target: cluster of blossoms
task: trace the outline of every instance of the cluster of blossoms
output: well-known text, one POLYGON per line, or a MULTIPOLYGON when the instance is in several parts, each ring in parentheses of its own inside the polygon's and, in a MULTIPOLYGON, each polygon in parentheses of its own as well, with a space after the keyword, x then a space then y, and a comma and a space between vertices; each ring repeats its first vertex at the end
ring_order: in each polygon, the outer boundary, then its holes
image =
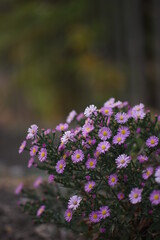
MULTIPOLYGON (((28 129, 28 133, 25 141, 23 141, 19 149, 19 153, 22 153, 24 149, 28 150, 30 154, 30 158, 28 163, 28 167, 34 166, 48 172, 48 183, 42 183, 42 178, 39 185, 37 182, 34 186, 41 185, 43 192, 39 195, 22 205, 33 217, 35 209, 35 217, 41 218, 41 222, 56 222, 77 232, 85 234, 91 234, 91 237, 98 234, 98 239, 104 239, 104 236, 109 237, 126 236, 126 235, 135 237, 136 234, 144 234, 144 230, 148 234, 152 236, 157 229, 152 230, 153 225, 160 222, 160 126, 159 122, 160 118, 156 116, 152 118, 150 111, 146 111, 142 103, 133 107, 126 102, 116 101, 112 97, 99 109, 93 105, 88 106, 83 113, 77 114, 74 109, 67 118, 66 123, 60 123, 54 130, 49 129, 38 132, 38 126, 33 125, 28 129), (58 186, 62 186, 68 189, 67 194, 56 190, 58 186), (58 198, 59 208, 54 208, 51 203, 51 198, 56 203, 58 198), (72 121, 77 122, 76 127, 72 128, 72 121), (89 229, 92 224, 92 231, 89 229), (80 226, 77 230, 77 224, 80 226)), ((30 191, 24 190, 25 195, 30 200, 30 191)))

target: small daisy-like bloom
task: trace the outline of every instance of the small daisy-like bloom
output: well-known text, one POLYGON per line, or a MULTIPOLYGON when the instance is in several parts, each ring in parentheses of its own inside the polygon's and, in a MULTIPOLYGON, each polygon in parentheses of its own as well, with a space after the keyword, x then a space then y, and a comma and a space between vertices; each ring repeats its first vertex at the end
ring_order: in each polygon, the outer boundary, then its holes
POLYGON ((69 199, 68 206, 68 208, 71 209, 76 210, 79 206, 82 199, 80 196, 75 195, 73 196, 69 199))
POLYGON ((88 123, 86 124, 82 127, 82 133, 85 138, 90 132, 94 130, 94 128, 93 124, 88 123))
POLYGON ((128 127, 122 126, 120 128, 119 126, 118 133, 120 134, 126 138, 130 135, 130 131, 128 127))
POLYGON ((160 183, 160 167, 158 167, 155 172, 155 181, 158 183, 160 183))
POLYGON ((56 128, 56 130, 60 132, 65 131, 68 129, 68 124, 66 123, 62 124, 64 123, 60 123, 56 128))
POLYGON ((137 156, 137 158, 138 159, 140 163, 144 163, 144 162, 148 161, 148 157, 144 155, 141 155, 137 156))
POLYGON ((143 111, 145 110, 135 111, 137 110, 132 110, 132 116, 135 120, 140 119, 144 119, 144 118, 146 115, 147 114, 143 111))
POLYGON ((93 158, 89 158, 86 163, 86 168, 89 169, 94 169, 96 167, 97 161, 97 160, 93 158))
POLYGON ((135 204, 141 202, 142 197, 141 196, 143 190, 138 188, 133 188, 130 194, 129 195, 129 199, 132 204, 135 204))
POLYGON ((108 151, 110 147, 110 143, 107 141, 102 141, 104 142, 100 142, 97 147, 97 151, 101 153, 104 153, 108 151))
POLYGON ((106 107, 108 106, 101 108, 100 112, 105 116, 110 116, 114 113, 113 112, 111 107, 106 107))
POLYGON ((37 211, 37 215, 36 213, 37 217, 40 217, 45 210, 45 206, 43 204, 37 211))
POLYGON ((32 166, 34 162, 34 158, 31 158, 28 162, 28 168, 32 168, 30 167, 32 166))
POLYGON ((90 191, 91 193, 91 191, 94 187, 95 186, 95 182, 93 181, 89 181, 86 185, 85 183, 85 188, 84 186, 85 191, 89 193, 90 191))
POLYGON ((121 134, 119 133, 113 137, 113 144, 115 144, 116 146, 116 144, 120 145, 124 143, 126 138, 121 134))
POLYGON ((117 184, 118 180, 117 175, 115 174, 111 174, 109 177, 108 182, 109 186, 113 187, 117 184))
POLYGON ((15 192, 15 194, 18 195, 20 194, 23 188, 23 183, 21 183, 16 187, 15 192))
POLYGON ((151 167, 147 167, 146 170, 143 171, 142 178, 146 180, 153 174, 153 168, 151 167))
POLYGON ((42 181, 42 177, 38 177, 34 182, 33 184, 34 188, 37 188, 41 185, 43 180, 42 181))
POLYGON ((55 177, 52 173, 51 175, 49 175, 48 179, 48 183, 52 183, 54 181, 55 177))
POLYGON ((74 134, 70 131, 66 131, 63 135, 61 139, 61 143, 65 144, 64 145, 68 143, 68 141, 73 141, 74 134))
POLYGON ((146 142, 146 145, 150 148, 157 146, 159 141, 158 137, 154 136, 152 136, 148 138, 146 142))
POLYGON ((121 192, 120 191, 117 195, 117 197, 120 201, 124 199, 124 194, 121 192))
POLYGON ((28 142, 24 141, 23 141, 20 146, 19 148, 19 152, 18 150, 19 154, 21 154, 23 152, 26 146, 26 143, 28 142))
POLYGON ((72 110, 69 114, 66 120, 66 121, 69 125, 73 120, 77 114, 75 110, 72 110))
POLYGON ((122 168, 126 168, 128 164, 129 162, 130 164, 131 158, 132 157, 125 155, 127 154, 121 154, 123 155, 119 155, 116 159, 115 162, 116 160, 117 168, 121 169, 122 168))
POLYGON ((74 151, 74 152, 71 156, 71 158, 73 162, 73 163, 77 163, 83 161, 84 157, 84 154, 82 150, 78 150, 74 151))
POLYGON ((79 121, 83 119, 84 118, 84 114, 82 113, 80 113, 76 118, 77 121, 79 121))
POLYGON ((149 199, 152 204, 152 205, 156 205, 160 204, 160 190, 153 190, 150 195, 149 199))
POLYGON ((87 118, 88 117, 92 115, 93 113, 97 111, 97 107, 96 106, 92 104, 92 105, 89 106, 85 109, 84 114, 87 118))
POLYGON ((132 109, 134 111, 140 111, 144 109, 144 104, 140 103, 139 105, 135 105, 132 109))
POLYGON ((112 134, 111 130, 109 130, 111 129, 107 127, 103 127, 99 130, 98 135, 101 140, 106 140, 110 138, 112 134))
POLYGON ((52 129, 48 129, 44 131, 44 135, 46 135, 50 134, 51 130, 52 129))
POLYGON ((124 112, 121 113, 120 111, 119 114, 118 112, 115 116, 115 121, 116 119, 117 123, 119 123, 123 124, 127 122, 129 117, 128 114, 127 114, 124 112))
POLYGON ((56 171, 58 174, 62 174, 63 173, 66 166, 66 164, 65 160, 61 159, 63 160, 59 160, 56 165, 56 171))
POLYGON ((67 209, 65 212, 65 220, 68 222, 70 222, 72 218, 72 215, 73 213, 71 209, 67 209))
POLYGON ((38 146, 33 146, 30 150, 30 156, 33 156, 31 157, 35 156, 38 150, 38 146))
POLYGON ((97 159, 100 155, 100 153, 97 149, 94 153, 94 157, 97 159))
POLYGON ((110 216, 110 210, 108 206, 102 206, 99 211, 99 218, 101 219, 105 219, 105 218, 110 216))
POLYGON ((26 138, 29 139, 33 139, 37 134, 38 130, 38 126, 34 124, 32 125, 31 126, 28 130, 28 134, 26 138))
POLYGON ((100 220, 99 215, 99 211, 94 211, 92 212, 91 212, 89 216, 89 220, 93 223, 98 223, 100 220))
POLYGON ((109 107, 113 108, 114 107, 115 99, 116 98, 110 98, 109 100, 104 103, 104 107, 109 107))
POLYGON ((47 157, 47 152, 46 148, 42 148, 39 153, 38 157, 40 161, 41 162, 45 161, 47 157))

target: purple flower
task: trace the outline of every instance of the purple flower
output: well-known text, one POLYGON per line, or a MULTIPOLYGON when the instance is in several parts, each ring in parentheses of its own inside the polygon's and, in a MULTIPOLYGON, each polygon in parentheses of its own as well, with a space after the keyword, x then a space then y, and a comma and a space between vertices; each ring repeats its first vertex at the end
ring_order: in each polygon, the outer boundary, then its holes
POLYGON ((110 138, 112 134, 111 130, 109 130, 111 129, 107 127, 103 127, 99 130, 98 135, 101 140, 106 140, 110 138))
POLYGON ((18 150, 19 154, 21 154, 23 152, 26 146, 26 143, 28 142, 24 141, 23 141, 20 146, 19 148, 19 152, 18 150))
POLYGON ((82 113, 81 113, 76 117, 77 121, 78 121, 82 120, 84 118, 84 114, 82 113))
POLYGON ((62 174, 63 173, 66 166, 66 163, 64 159, 60 160, 59 160, 56 165, 56 171, 58 174, 62 174))
POLYGON ((104 103, 104 107, 108 107, 113 108, 114 107, 115 99, 116 98, 110 98, 109 100, 104 103))
POLYGON ((28 139, 33 139, 37 134, 38 130, 38 126, 34 124, 32 125, 31 126, 28 130, 27 140, 28 139))
POLYGON ((106 107, 108 106, 101 108, 101 110, 99 111, 101 111, 103 115, 107 116, 111 116, 113 113, 112 108, 110 107, 106 107))
POLYGON ((73 141, 74 135, 71 131, 66 131, 63 135, 61 139, 61 143, 65 144, 64 145, 68 143, 68 141, 73 141))
POLYGON ((137 158, 138 159, 140 163, 142 163, 146 161, 148 161, 148 157, 144 155, 141 155, 137 156, 137 158))
POLYGON ((95 105, 91 105, 87 107, 84 112, 84 115, 87 117, 91 116, 95 111, 96 113, 97 107, 95 105))
POLYGON ((69 199, 68 206, 68 208, 71 209, 76 210, 79 206, 82 199, 80 196, 75 195, 73 196, 69 199))
POLYGON ((160 167, 158 167, 155 172, 155 181, 158 183, 160 183, 160 167))
POLYGON ((33 146, 30 150, 30 156, 33 156, 31 157, 35 156, 38 150, 38 146, 33 146))
POLYGON ((146 180, 153 174, 153 168, 151 167, 147 167, 146 170, 143 171, 142 178, 146 180))
POLYGON ((86 168, 89 169, 94 169, 96 167, 97 161, 97 160, 93 158, 89 158, 86 163, 86 168))
POLYGON ((30 167, 32 166, 34 162, 34 158, 31 158, 28 162, 28 168, 32 168, 30 167))
POLYGON ((34 188, 38 188, 42 183, 42 177, 38 177, 34 182, 33 184, 34 188))
POLYGON ((152 136, 148 138, 146 142, 146 145, 150 148, 157 146, 159 142, 159 138, 155 136, 152 136))
POLYGON ((97 151, 101 153, 104 153, 108 151, 110 147, 110 143, 107 141, 102 141, 104 142, 100 142, 97 147, 97 151))
POLYGON ((72 218, 72 215, 73 213, 71 209, 67 209, 65 212, 65 220, 68 222, 70 222, 72 218))
POLYGON ((133 188, 130 194, 129 195, 129 199, 132 204, 135 204, 141 202, 141 197, 142 199, 141 195, 143 190, 138 188, 133 188))
POLYGON ((149 199, 152 204, 152 205, 156 205, 160 204, 160 190, 153 190, 150 195, 149 199))
POLYGON ((42 148, 39 153, 39 154, 38 158, 39 156, 39 161, 42 162, 46 160, 47 156, 47 152, 46 148, 42 148))
POLYGON ((118 133, 120 134, 126 138, 130 135, 130 131, 128 127, 122 126, 120 128, 119 126, 118 133))
POLYGON ((94 128, 93 124, 87 123, 82 127, 82 134, 85 138, 92 130, 93 132, 94 128))
POLYGON ((84 154, 82 150, 78 150, 74 151, 74 152, 71 156, 71 158, 73 162, 73 163, 77 163, 83 161, 84 157, 84 154))
POLYGON ((16 187, 15 192, 16 195, 20 194, 23 188, 23 183, 21 183, 16 187))
POLYGON ((144 111, 145 110, 135 111, 137 110, 132 110, 132 116, 135 120, 140 119, 144 119, 144 118, 146 114, 144 111))
POLYGON ((56 128, 56 130, 60 132, 65 131, 68 129, 68 124, 66 123, 62 124, 64 123, 60 123, 56 128))
POLYGON ((87 184, 86 183, 84 188, 86 192, 90 193, 93 188, 94 188, 95 184, 95 182, 93 181, 89 181, 87 184))
POLYGON ((124 143, 125 139, 125 137, 121 134, 119 133, 113 137, 113 144, 115 144, 116 146, 116 144, 120 145, 124 143))
POLYGON ((73 120, 77 114, 75 110, 72 110, 69 114, 66 120, 66 121, 69 125, 73 120))
POLYGON ((117 195, 117 196, 120 201, 124 199, 124 194, 121 192, 120 191, 117 195))
POLYGON ((127 122, 129 117, 128 114, 127 114, 123 112, 122 113, 120 112, 115 115, 115 121, 116 119, 117 123, 119 123, 123 124, 127 122))
POLYGON ((99 215, 99 211, 94 211, 92 212, 91 212, 89 216, 89 220, 93 223, 98 223, 100 220, 99 215))
POLYGON ((51 175, 49 175, 48 179, 48 183, 52 183, 54 181, 55 177, 52 173, 51 175))
POLYGON ((117 168, 121 169, 122 168, 126 168, 128 164, 129 162, 130 164, 131 158, 132 157, 125 155, 127 154, 121 154, 123 155, 119 155, 116 159, 115 162, 116 160, 117 168))
POLYGON ((40 217, 45 210, 45 206, 43 204, 37 211, 37 215, 36 213, 37 217, 40 217))
POLYGON ((110 210, 108 206, 102 206, 99 211, 99 217, 100 219, 104 219, 109 216, 110 216, 110 210))
POLYGON ((111 174, 109 177, 108 182, 109 186, 113 187, 117 184, 118 180, 117 175, 115 174, 111 174))

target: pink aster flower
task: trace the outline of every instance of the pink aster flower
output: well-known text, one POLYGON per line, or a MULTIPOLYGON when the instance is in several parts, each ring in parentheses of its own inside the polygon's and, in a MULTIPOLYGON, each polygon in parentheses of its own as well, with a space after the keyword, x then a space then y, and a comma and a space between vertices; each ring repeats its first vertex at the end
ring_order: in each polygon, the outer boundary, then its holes
POLYGON ((101 153, 104 153, 108 151, 110 147, 110 143, 107 141, 102 141, 104 142, 100 142, 97 147, 97 151, 101 153))
POLYGON ((153 190, 150 195, 149 199, 152 204, 152 205, 156 205, 160 204, 160 190, 153 190))
POLYGON ((140 103, 139 105, 135 105, 132 109, 134 111, 140 111, 144 109, 144 104, 140 103))
POLYGON ((51 175, 49 175, 48 179, 48 183, 52 183, 54 181, 55 177, 52 173, 51 175))
POLYGON ((31 126, 28 130, 27 140, 28 139, 33 139, 37 134, 38 130, 38 126, 34 124, 32 125, 31 126))
POLYGON ((40 162, 42 162, 46 160, 47 156, 47 152, 46 148, 42 148, 39 152, 39 153, 38 157, 40 162))
POLYGON ((19 152, 18 150, 19 154, 21 154, 23 152, 26 146, 26 143, 28 142, 24 141, 23 141, 20 146, 19 148, 19 152))
POLYGON ((42 177, 38 177, 34 182, 33 184, 34 188, 38 188, 42 183, 43 182, 42 177))
POLYGON ((96 167, 97 161, 97 160, 93 158, 89 158, 86 163, 86 168, 89 169, 94 169, 96 167))
POLYGON ((61 139, 61 143, 65 144, 64 145, 68 143, 68 141, 73 141, 74 135, 71 131, 66 131, 63 135, 61 139))
POLYGON ((94 157, 97 159, 100 155, 100 153, 97 149, 94 153, 94 157))
POLYGON ((109 100, 104 103, 104 107, 109 107, 113 108, 114 107, 115 99, 116 98, 110 98, 109 100))
POLYGON ((15 194, 18 195, 20 194, 22 190, 24 185, 22 184, 24 183, 20 183, 16 188, 15 190, 15 194))
POLYGON ((144 119, 144 118, 146 115, 147 114, 143 111, 145 110, 135 111, 137 110, 132 110, 132 116, 135 120, 140 119, 144 119))
POLYGON ((106 107, 108 106, 101 108, 100 111, 104 116, 111 116, 113 113, 113 111, 111 107, 106 107))
POLYGON ((109 186, 113 187, 117 184, 118 180, 117 175, 115 174, 111 174, 109 177, 108 182, 109 186))
POLYGON ((82 150, 78 150, 74 151, 74 152, 71 156, 71 158, 73 162, 73 163, 77 163, 83 161, 84 157, 84 154, 82 150))
POLYGON ((94 211, 90 213, 89 218, 90 222, 94 223, 98 223, 100 220, 99 215, 99 211, 94 211))
POLYGON ((61 124, 57 125, 56 130, 60 132, 65 131, 68 129, 68 124, 66 123, 62 124, 64 123, 59 123, 61 124))
POLYGON ((34 158, 31 158, 28 162, 28 168, 32 168, 30 167, 32 166, 34 162, 34 158))
POLYGON ((38 151, 38 146, 33 146, 30 150, 30 156, 33 156, 31 157, 35 156, 38 151))
POLYGON ((145 181, 146 180, 153 174, 153 167, 147 167, 146 170, 143 171, 142 177, 145 181))
POLYGON ((86 192, 90 193, 94 187, 95 186, 95 182, 93 181, 89 181, 87 184, 86 183, 84 188, 86 192))
POLYGON ((129 199, 132 204, 135 204, 141 202, 142 197, 141 196, 143 190, 138 188, 133 188, 130 194, 129 195, 129 199))
POLYGON ((158 167, 155 172, 155 181, 160 184, 160 167, 158 167))
POLYGON ((85 138, 90 132, 94 130, 94 128, 93 124, 88 123, 84 124, 84 126, 82 128, 82 133, 85 138))
POLYGON ((123 124, 127 122, 129 117, 128 114, 127 114, 124 112, 120 112, 115 115, 115 120, 118 122, 116 123, 120 123, 123 124))
POLYGON ((121 192, 120 191, 117 195, 117 196, 120 201, 124 199, 124 194, 121 192))
POLYGON ((148 138, 146 142, 146 145, 150 148, 157 146, 159 142, 159 138, 155 136, 152 136, 148 138))
POLYGON ((113 137, 113 144, 115 144, 116 146, 116 144, 120 145, 124 143, 126 138, 121 134, 119 133, 113 137))
POLYGON ((144 163, 144 162, 148 161, 148 157, 144 155, 141 155, 137 156, 137 158, 138 159, 140 163, 144 163))
POLYGON ((69 199, 68 206, 68 208, 71 209, 76 210, 79 206, 82 199, 80 196, 75 195, 73 196, 69 199))
POLYGON ((119 126, 118 133, 120 134, 126 138, 130 135, 130 131, 128 127, 122 126, 120 128, 119 126))
POLYGON ((45 206, 43 204, 37 211, 37 215, 36 213, 37 217, 40 217, 45 210, 45 206))
POLYGON ((82 113, 80 113, 76 118, 76 119, 78 122, 84 118, 84 114, 82 113))
POLYGON ((50 134, 51 130, 52 129, 48 129, 44 131, 44 135, 46 135, 50 134))
POLYGON ((66 121, 69 125, 73 120, 77 114, 75 110, 72 110, 69 114, 66 120, 66 121))
POLYGON ((103 127, 99 130, 98 135, 101 140, 106 140, 110 138, 112 134, 112 133, 109 127, 103 127))
POLYGON ((65 220, 68 222, 70 222, 72 218, 72 215, 73 213, 71 209, 67 209, 65 212, 65 220))
POLYGON ((93 113, 97 111, 97 107, 95 105, 91 105, 87 107, 84 112, 84 115, 87 117, 91 116, 93 113))
POLYGON ((121 169, 122 168, 126 168, 129 163, 130 163, 131 159, 131 157, 126 155, 127 154, 124 154, 120 155, 117 157, 115 161, 116 161, 117 167, 117 168, 121 169))
POLYGON ((99 211, 99 218, 101 219, 105 219, 105 218, 110 216, 110 210, 108 206, 102 206, 99 211))
POLYGON ((56 171, 58 174, 62 174, 63 173, 66 166, 66 164, 65 160, 61 159, 63 160, 59 160, 56 165, 56 171))

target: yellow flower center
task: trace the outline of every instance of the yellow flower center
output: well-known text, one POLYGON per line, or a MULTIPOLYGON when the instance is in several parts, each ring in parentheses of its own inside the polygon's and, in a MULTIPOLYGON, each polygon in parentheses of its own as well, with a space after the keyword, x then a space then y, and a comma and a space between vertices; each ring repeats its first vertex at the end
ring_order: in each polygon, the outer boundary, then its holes
POLYGON ((125 119, 124 118, 122 115, 118 118, 121 120, 125 119))
POLYGON ((121 161, 121 163, 122 165, 125 161, 123 158, 121 161))
POLYGON ((157 193, 154 197, 155 200, 158 200, 159 199, 159 195, 157 193))
POLYGON ((123 130, 122 129, 121 134, 125 135, 127 133, 125 132, 127 131, 123 130))
POLYGON ((86 131, 89 132, 90 130, 89 126, 88 128, 87 126, 86 131))
POLYGON ((63 164, 60 164, 59 167, 61 170, 63 168, 63 164))
POLYGON ((91 184, 89 184, 88 188, 89 186, 89 189, 92 189, 93 185, 91 184))
POLYGON ((89 140, 88 143, 91 144, 91 140, 89 140))
POLYGON ((146 173, 148 177, 150 175, 150 171, 148 171, 146 173))
POLYGON ((77 154, 76 157, 78 160, 80 158, 80 154, 77 154))
POLYGON ((108 114, 109 112, 108 108, 107 110, 106 108, 105 113, 108 114))
POLYGON ((89 164, 89 166, 93 166, 93 161, 90 161, 89 164))
POLYGON ((136 192, 134 195, 134 198, 138 198, 138 194, 136 192))
POLYGON ((73 204, 76 205, 77 205, 77 201, 73 201, 73 204))
POLYGON ((44 157, 45 156, 45 152, 42 152, 41 155, 41 157, 44 157))
POLYGON ((59 127, 61 128, 59 129, 64 130, 64 126, 63 125, 59 127))
POLYGON ((98 150, 96 153, 96 156, 99 156, 100 154, 100 152, 98 150))
POLYGON ((102 210, 102 215, 105 215, 107 213, 106 210, 102 210))
POLYGON ((115 182, 116 179, 114 177, 110 180, 113 182, 115 182))
POLYGON ((34 147, 33 149, 33 153, 36 153, 36 149, 34 147))
POLYGON ((71 215, 70 211, 69 213, 68 211, 67 216, 70 217, 71 215))
POLYGON ((65 153, 63 156, 63 159, 66 159, 67 155, 65 153))
POLYGON ((153 139, 149 142, 152 144, 156 143, 155 142, 155 140, 153 139))
POLYGON ((101 150, 103 150, 107 149, 106 148, 105 144, 104 146, 103 144, 101 148, 103 149, 101 150))
POLYGON ((123 139, 120 137, 118 137, 117 140, 119 142, 123 139))
POLYGON ((103 136, 107 136, 107 132, 105 130, 103 133, 103 136))
POLYGON ((98 215, 97 217, 97 214, 94 214, 93 217, 95 219, 97 219, 98 215))

